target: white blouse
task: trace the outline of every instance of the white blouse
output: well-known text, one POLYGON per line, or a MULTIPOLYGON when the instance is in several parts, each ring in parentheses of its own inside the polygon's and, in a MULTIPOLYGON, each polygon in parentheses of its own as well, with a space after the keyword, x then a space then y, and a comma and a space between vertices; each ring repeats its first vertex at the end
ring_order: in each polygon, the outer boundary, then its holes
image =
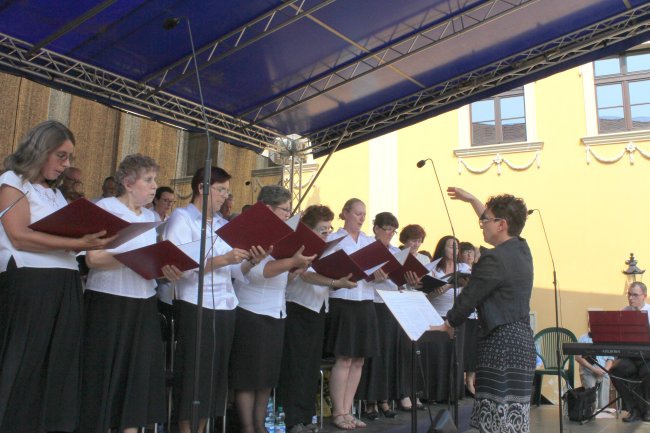
MULTIPOLYGON (((239 304, 233 288, 231 271, 232 265, 228 265, 205 273, 204 278, 203 307, 216 310, 232 310, 239 304)), ((201 239, 201 212, 191 203, 185 208, 178 208, 174 210, 167 220, 164 238, 177 245, 193 242, 201 239)), ((198 286, 199 279, 198 268, 184 273, 182 278, 175 283, 176 293, 176 298, 197 306, 198 286)), ((220 238, 216 236, 215 231, 228 222, 221 218, 215 217, 207 226, 206 257, 222 256, 233 249, 220 238)))
POLYGON ((253 267, 245 276, 242 276, 241 268, 232 273, 235 278, 234 286, 236 295, 239 300, 239 307, 247 310, 256 314, 265 315, 281 319, 286 317, 285 292, 288 280, 288 272, 284 272, 274 277, 266 278, 263 275, 263 271, 266 264, 274 259, 270 255, 253 267))
MULTIPOLYGON (((350 289, 339 289, 330 291, 330 298, 354 301, 374 300, 375 296, 375 291, 373 286, 364 280, 357 281, 357 287, 350 289)), ((374 237, 367 236, 361 231, 356 242, 349 235, 337 245, 335 250, 343 249, 347 254, 351 254, 375 241, 374 237)), ((328 241, 344 236, 348 235, 348 232, 342 228, 336 232, 332 233, 328 236, 328 241)))
MULTIPOLYGON (((41 268, 61 268, 74 270, 78 269, 75 252, 60 250, 52 250, 45 252, 33 252, 16 249, 10 240, 3 226, 0 223, 0 272, 6 271, 9 260, 13 257, 18 268, 24 267, 41 268)), ((9 170, 0 176, 0 185, 8 185, 28 195, 21 200, 27 200, 30 211, 30 224, 36 222, 67 205, 67 202, 59 190, 44 187, 39 184, 33 184, 14 172, 9 170)))
MULTIPOLYGON (((291 302, 300 305, 313 311, 319 313, 325 304, 325 312, 329 311, 329 287, 307 283, 299 276, 289 283, 286 290, 286 302, 291 302)), ((306 272, 315 272, 311 267, 306 272)), ((343 291, 347 289, 339 289, 343 291)))
MULTIPOLYGON (((132 298, 149 298, 155 295, 156 280, 146 280, 126 266, 120 264, 119 268, 103 269, 92 268, 89 273, 85 289, 94 291, 132 298)), ((155 222, 154 211, 142 207, 139 216, 125 205, 116 197, 109 197, 99 201, 96 205, 128 222, 155 222)), ((153 228, 113 249, 106 250, 106 252, 115 254, 129 251, 156 243, 156 229, 153 228)))
MULTIPOLYGON (((444 317, 453 306, 454 302, 454 288, 451 288, 441 295, 431 298, 431 303, 440 316, 444 317)), ((444 281, 449 281, 453 276, 448 276, 442 271, 437 270, 436 267, 442 258, 430 262, 426 268, 430 269, 433 276, 444 281)), ((457 271, 460 273, 471 273, 471 267, 465 263, 457 263, 457 271)), ((461 293, 462 287, 457 289, 457 295, 461 293)))

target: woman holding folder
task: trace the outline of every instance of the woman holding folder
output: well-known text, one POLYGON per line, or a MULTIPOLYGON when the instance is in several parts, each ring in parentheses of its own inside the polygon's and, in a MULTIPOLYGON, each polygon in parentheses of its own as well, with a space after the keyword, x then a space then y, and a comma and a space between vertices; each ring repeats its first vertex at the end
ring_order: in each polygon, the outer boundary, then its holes
MULTIPOLYGON (((330 376, 330 394, 333 406, 333 423, 337 428, 348 430, 366 427, 365 423, 353 417, 351 411, 353 402, 359 383, 365 358, 379 355, 379 343, 377 318, 373 303, 374 297, 374 288, 362 279, 355 288, 348 290, 338 290, 330 293, 330 314, 331 318, 326 345, 327 351, 333 353, 337 357, 330 376)), ((344 227, 329 236, 331 240, 345 235, 347 237, 337 245, 349 255, 374 241, 374 238, 365 235, 361 230, 366 214, 365 204, 359 199, 353 198, 346 202, 339 217, 344 220, 344 227)))
POLYGON ((79 394, 81 361, 82 289, 75 252, 102 248, 113 239, 101 239, 105 231, 78 238, 67 238, 34 231, 27 226, 65 206, 67 202, 56 186, 63 171, 70 166, 75 140, 71 131, 58 121, 45 121, 31 129, 20 143, 16 151, 4 160, 4 169, 0 179, 0 210, 4 211, 0 231, 0 432, 58 431, 73 432, 78 426, 80 398, 79 394))
MULTIPOLYGON (((389 401, 397 399, 399 395, 398 382, 398 336, 401 330, 399 324, 386 305, 376 290, 398 291, 397 285, 386 277, 382 270, 383 275, 369 284, 374 288, 374 305, 378 322, 379 348, 379 355, 369 359, 364 363, 362 376, 358 394, 359 398, 366 400, 365 417, 370 420, 378 419, 379 411, 387 418, 394 418, 397 414, 389 407, 389 401)), ((373 222, 373 231, 375 235, 375 239, 382 243, 393 254, 399 253, 399 249, 389 243, 399 227, 398 219, 390 212, 382 212, 377 214, 373 222)))
MULTIPOLYGON (((224 415, 227 394, 229 361, 235 326, 235 309, 238 303, 232 283, 231 266, 240 263, 249 257, 249 253, 241 249, 232 249, 220 238, 215 235, 216 230, 228 222, 217 214, 229 194, 229 181, 231 177, 225 170, 212 166, 210 176, 211 184, 207 204, 208 216, 202 317, 199 400, 199 433, 203 432, 208 418, 224 415)), ((196 340, 196 329, 198 294, 198 268, 184 273, 181 279, 176 282, 176 299, 174 303, 178 331, 175 352, 174 387, 174 406, 181 433, 189 433, 193 395, 196 340)), ((203 201, 204 168, 198 168, 191 181, 192 195, 191 203, 187 207, 175 209, 168 220, 164 237, 177 245, 200 241, 203 201)))
MULTIPOLYGON (((464 386, 463 367, 464 325, 456 329, 456 338, 452 343, 445 333, 435 333, 427 335, 428 340, 422 353, 425 360, 425 374, 428 384, 426 395, 430 401, 445 402, 454 395, 458 398, 463 396, 464 386), (454 349, 455 358, 459 364, 455 381, 456 387, 454 394, 451 391, 452 344, 454 349)), ((462 287, 454 288, 454 252, 458 252, 458 240, 454 237, 449 235, 441 238, 434 251, 433 260, 427 267, 432 270, 433 277, 449 282, 428 295, 433 306, 441 317, 445 318, 449 310, 453 307, 455 297, 461 291, 462 287)), ((472 270, 466 263, 456 263, 456 268, 459 273, 469 274, 472 270)), ((459 281, 459 286, 467 279, 462 277, 459 281)))
MULTIPOLYGON (((325 316, 329 307, 329 289, 349 289, 357 286, 349 279, 351 275, 337 279, 329 278, 314 272, 311 268, 288 284, 286 295, 286 304, 287 314, 282 361, 278 391, 278 405, 283 407, 286 415, 286 428, 292 433, 301 433, 309 430, 313 431, 318 427, 310 423, 316 411, 314 396, 318 385, 325 327, 325 316)), ((325 241, 332 230, 333 213, 327 206, 311 205, 304 212, 300 221, 310 228, 325 241)))
MULTIPOLYGON (((239 302, 236 312, 235 333, 230 361, 230 386, 235 392, 235 399, 240 420, 242 433, 265 433, 264 421, 271 389, 278 385, 284 334, 284 321, 286 317, 285 292, 289 279, 306 270, 315 256, 302 256, 303 246, 290 258, 275 260, 259 247, 253 247, 250 259, 242 263, 235 275, 235 289, 239 302)), ((263 203, 279 218, 286 221, 291 214, 291 193, 283 187, 276 185, 268 185, 261 188, 257 199, 263 203)))
MULTIPOLYGON (((164 386, 164 372, 160 324, 155 293, 156 280, 147 280, 115 259, 112 255, 156 243, 156 230, 152 229, 111 250, 87 252, 86 260, 90 270, 84 295, 85 317, 83 352, 84 360, 82 382, 81 433, 104 433, 111 428, 133 433, 140 427, 165 420, 164 386)), ((155 196, 158 165, 151 157, 135 154, 124 157, 114 176, 118 185, 117 197, 103 198, 97 205, 128 222, 155 222, 154 212, 145 207, 155 196)), ((162 271, 169 280, 176 280, 182 275, 176 267, 167 265, 162 271)))

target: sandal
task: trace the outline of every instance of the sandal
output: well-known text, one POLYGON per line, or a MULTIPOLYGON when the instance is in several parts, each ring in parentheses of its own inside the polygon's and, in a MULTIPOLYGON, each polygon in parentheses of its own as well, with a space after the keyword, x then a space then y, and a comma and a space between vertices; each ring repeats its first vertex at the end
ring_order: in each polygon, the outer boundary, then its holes
POLYGON ((357 418, 350 414, 346 414, 345 416, 346 420, 347 421, 354 425, 354 428, 363 428, 367 427, 366 423, 365 423, 357 418))
POLYGON ((346 414, 341 414, 337 415, 334 415, 332 422, 333 425, 337 428, 341 430, 352 430, 356 428, 356 427, 355 423, 348 420, 346 414))
POLYGON ((395 418, 397 414, 392 410, 391 409, 388 403, 389 402, 381 402, 379 405, 379 409, 384 416, 384 417, 389 418, 395 418))

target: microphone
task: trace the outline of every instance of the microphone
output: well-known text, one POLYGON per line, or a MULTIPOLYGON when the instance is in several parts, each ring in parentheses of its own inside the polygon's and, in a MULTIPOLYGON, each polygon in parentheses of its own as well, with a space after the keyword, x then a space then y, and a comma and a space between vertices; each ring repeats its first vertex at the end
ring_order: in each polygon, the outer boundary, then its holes
POLYGON ((425 159, 421 160, 416 163, 417 168, 423 168, 427 161, 430 161, 434 171, 434 173, 437 183, 447 215, 451 230, 454 237, 456 237, 454 227, 448 209, 443 191, 437 173, 434 162, 430 157, 425 159))
MULTIPOLYGON (((187 16, 182 17, 170 17, 165 19, 161 27, 166 30, 173 30, 183 18, 187 24, 187 29, 191 50, 200 102, 201 112, 207 141, 203 181, 202 207, 201 216, 200 257, 206 257, 208 205, 211 181, 212 163, 211 159, 212 151, 212 140, 210 135, 198 66, 197 58, 190 20, 187 16)), ((199 261, 197 298, 196 331, 195 358, 193 367, 194 371, 194 379, 192 388, 191 429, 192 433, 198 432, 199 420, 199 407, 201 403, 199 396, 201 347, 202 335, 203 300, 205 268, 205 260, 199 261)))
POLYGON ((426 161, 431 161, 433 166, 433 161, 429 158, 421 160, 416 163, 417 168, 422 168, 426 163, 426 161))
MULTIPOLYGON (((557 282, 556 269, 549 241, 543 219, 541 209, 532 209, 527 211, 527 214, 530 215, 536 211, 538 213, 547 245, 552 265, 555 307, 556 347, 556 359, 557 365, 561 365, 561 355, 559 329, 559 295, 557 282)), ((563 432, 563 410, 561 382, 561 371, 559 368, 558 371, 557 377, 558 383, 559 418, 560 432, 563 432)))

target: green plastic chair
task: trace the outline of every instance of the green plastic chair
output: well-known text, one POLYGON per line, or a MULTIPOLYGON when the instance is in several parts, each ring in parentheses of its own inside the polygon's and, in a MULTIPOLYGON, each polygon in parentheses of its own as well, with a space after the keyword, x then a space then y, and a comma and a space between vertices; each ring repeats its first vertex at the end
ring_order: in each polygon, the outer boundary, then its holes
POLYGON ((572 342, 577 342, 575 335, 567 329, 563 328, 550 327, 542 330, 535 335, 534 340, 536 352, 543 362, 543 368, 535 370, 534 381, 534 394, 533 399, 538 407, 541 402, 541 392, 542 380, 544 375, 558 376, 558 369, 556 353, 556 329, 559 333, 560 347, 560 356, 561 364, 560 375, 567 383, 571 390, 574 386, 574 367, 573 356, 564 354, 563 349, 563 343, 572 342))

